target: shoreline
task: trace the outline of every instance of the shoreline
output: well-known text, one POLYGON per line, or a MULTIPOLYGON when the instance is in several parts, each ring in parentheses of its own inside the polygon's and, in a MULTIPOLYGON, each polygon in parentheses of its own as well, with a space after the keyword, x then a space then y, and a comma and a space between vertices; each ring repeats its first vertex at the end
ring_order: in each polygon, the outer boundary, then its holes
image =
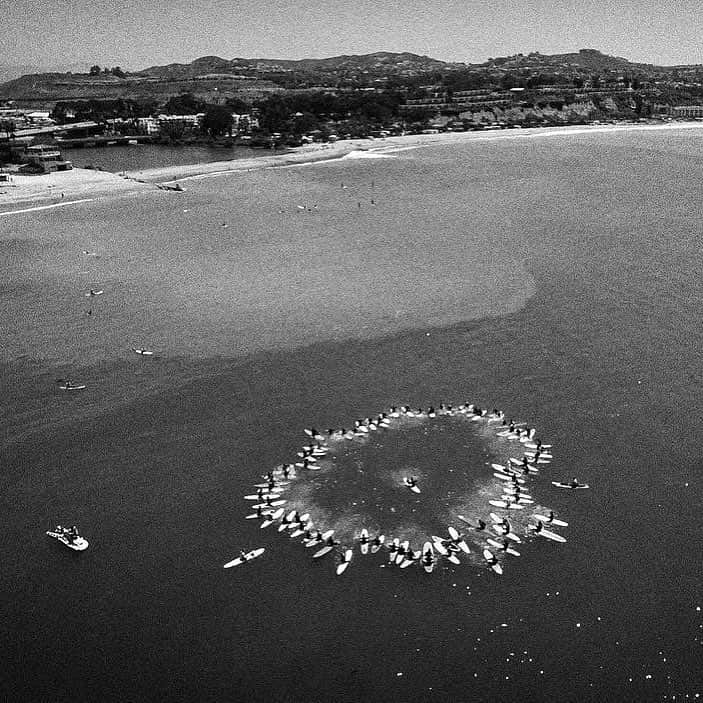
MULTIPOLYGON (((456 132, 397 136, 380 139, 355 139, 322 144, 307 145, 282 153, 223 161, 161 167, 120 174, 103 171, 75 168, 70 171, 39 175, 12 174, 13 182, 0 184, 0 212, 16 212, 2 206, 52 202, 59 204, 72 204, 72 199, 81 199, 153 193, 162 185, 171 185, 185 181, 271 168, 305 165, 348 158, 378 158, 389 157, 395 152, 425 147, 468 143, 474 141, 512 140, 601 133, 703 129, 703 122, 677 122, 660 124, 591 125, 565 126, 471 132, 456 132)), ((24 213, 33 208, 23 208, 24 213)))

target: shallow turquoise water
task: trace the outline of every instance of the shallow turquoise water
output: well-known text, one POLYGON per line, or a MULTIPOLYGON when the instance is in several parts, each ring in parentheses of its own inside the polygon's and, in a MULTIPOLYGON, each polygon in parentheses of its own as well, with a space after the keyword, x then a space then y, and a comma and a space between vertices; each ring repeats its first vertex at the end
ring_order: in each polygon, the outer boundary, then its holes
MULTIPOLYGON (((701 349, 700 144, 695 132, 594 135, 413 150, 391 159, 341 162, 192 181, 184 194, 164 193, 2 220, 0 237, 4 266, 2 297, 9 333, 3 337, 3 508, 12 524, 4 573, 7 585, 2 614, 14 643, 5 679, 19 699, 103 699, 382 700, 656 700, 700 692, 701 557, 696 545, 700 483, 701 349), (398 403, 433 404, 475 401, 530 421, 556 449, 557 460, 536 486, 569 521, 567 545, 534 541, 500 579, 478 565, 400 574, 357 558, 342 579, 283 538, 242 519, 248 507, 240 498, 270 467, 294 457, 306 426, 339 427, 398 403), (93 545, 81 559, 62 552, 41 533, 57 522, 77 522, 93 545), (260 546, 268 552, 245 572, 223 572, 220 566, 243 546, 260 546), (86 394, 68 397, 55 390, 54 378, 68 374, 89 384, 86 394), (577 494, 550 489, 549 480, 577 475, 593 487, 577 494), (96 285, 106 289, 87 317, 83 292, 96 285), (128 351, 134 345, 152 346, 159 355, 148 361, 128 351), (65 650, 71 650, 82 677, 65 667, 65 650), (81 258, 81 249, 95 250, 101 257, 81 258)), ((437 470, 460 452, 450 441, 437 470)), ((349 497, 340 489, 338 511, 346 513, 349 497)))

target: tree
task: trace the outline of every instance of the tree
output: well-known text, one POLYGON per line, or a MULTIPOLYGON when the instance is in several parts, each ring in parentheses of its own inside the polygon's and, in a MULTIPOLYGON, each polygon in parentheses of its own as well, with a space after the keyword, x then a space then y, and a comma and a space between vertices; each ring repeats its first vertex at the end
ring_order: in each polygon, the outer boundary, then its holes
POLYGON ((196 114, 204 110, 204 104, 196 99, 191 93, 185 93, 178 96, 171 97, 164 106, 164 112, 167 114, 196 114))
POLYGON ((124 78, 127 76, 126 75, 122 69, 118 66, 117 67, 113 67, 110 72, 113 76, 120 78, 124 78))
POLYGON ((248 113, 250 111, 250 107, 247 103, 240 99, 235 97, 229 97, 225 102, 225 104, 233 113, 240 114, 248 113))
POLYGON ((101 67, 99 65, 95 65, 91 67, 89 71, 89 75, 94 76, 100 75, 101 71, 101 67))
POLYGON ((206 108, 202 123, 202 130, 212 137, 219 136, 225 134, 231 134, 233 123, 233 119, 231 111, 227 107, 219 105, 210 105, 206 108))

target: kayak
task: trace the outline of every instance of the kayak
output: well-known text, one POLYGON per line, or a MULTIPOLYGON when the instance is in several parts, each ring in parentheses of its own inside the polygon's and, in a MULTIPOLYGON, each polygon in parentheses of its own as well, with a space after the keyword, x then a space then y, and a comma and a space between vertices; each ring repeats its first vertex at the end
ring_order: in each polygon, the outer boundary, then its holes
POLYGON ((76 551, 84 551, 89 545, 88 541, 81 537, 75 537, 72 541, 67 538, 63 532, 46 531, 46 534, 62 543, 66 546, 76 551))
POLYGON ((222 568, 229 568, 240 565, 244 563, 252 560, 260 556, 264 553, 265 549, 264 547, 255 549, 228 562, 222 568))

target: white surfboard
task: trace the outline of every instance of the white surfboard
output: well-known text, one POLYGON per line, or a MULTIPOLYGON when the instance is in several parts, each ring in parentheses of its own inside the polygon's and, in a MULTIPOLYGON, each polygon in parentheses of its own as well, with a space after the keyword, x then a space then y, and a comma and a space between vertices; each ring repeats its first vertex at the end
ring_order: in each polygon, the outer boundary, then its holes
POLYGON ((487 538, 487 543, 499 550, 513 556, 519 557, 520 553, 512 547, 508 546, 507 549, 504 544, 502 544, 491 538, 487 538))
POLYGON ((89 542, 84 538, 79 536, 73 539, 72 541, 62 532, 47 531, 46 534, 55 539, 74 551, 83 551, 88 548, 89 542))
POLYGON ((334 547, 334 545, 325 545, 325 546, 320 549, 320 550, 313 554, 313 558, 317 559, 329 553, 334 547))
POLYGON ((246 500, 265 500, 268 498, 272 499, 281 497, 274 493, 265 493, 265 492, 260 495, 258 494, 245 495, 244 498, 246 500))
POLYGON ((255 509, 260 507, 263 508, 268 508, 281 506, 287 502, 286 500, 275 500, 267 503, 265 502, 256 504, 253 506, 255 509))
POLYGON ((276 520, 282 517, 284 512, 283 508, 278 508, 277 510, 269 514, 259 528, 264 528, 269 526, 276 520))
POLYGON ((433 542, 433 548, 442 555, 445 556, 448 554, 448 551, 444 545, 441 537, 432 536, 433 542))
POLYGON ((151 356, 155 353, 152 351, 141 348, 132 348, 132 352, 133 351, 138 354, 144 356, 151 356))
POLYGON ((574 487, 571 483, 567 483, 552 481, 552 485, 560 488, 573 489, 571 490, 580 489, 588 489, 590 485, 586 484, 580 484, 574 487))
POLYGON ((400 544, 399 538, 394 538, 389 547, 389 562, 394 563, 398 555, 398 551, 400 544))
POLYGON ((490 505, 506 509, 519 510, 524 509, 526 506, 511 502, 507 502, 503 500, 496 500, 492 499, 488 501, 490 505))
POLYGON ((501 525, 497 524, 492 526, 494 531, 497 534, 503 537, 510 539, 516 543, 520 543, 521 539, 513 532, 504 532, 501 525))
POLYGON ((347 549, 344 554, 342 562, 337 566, 336 571, 336 575, 341 575, 348 567, 351 561, 353 553, 351 549, 347 549))
POLYGON ((547 516, 540 514, 534 514, 533 517, 539 520, 546 525, 552 525, 564 527, 568 526, 568 522, 555 518, 551 519, 547 516))
POLYGON ((495 558, 491 551, 487 549, 483 549, 483 555, 484 557, 490 565, 493 571, 498 574, 502 574, 503 572, 502 567, 497 563, 492 563, 495 558))
POLYGON ((368 554, 369 550, 369 534, 366 528, 361 530, 359 539, 360 545, 360 550, 362 554, 368 554))
MULTIPOLYGON (((537 443, 531 442, 525 443, 525 447, 532 450, 537 450, 538 446, 537 443)), ((542 444, 540 449, 551 449, 553 445, 549 444, 542 444)))
POLYGON ((470 550, 466 542, 462 539, 460 534, 453 526, 449 526, 448 531, 450 536, 454 542, 464 553, 469 554, 470 550))
POLYGON ((254 484, 254 487, 258 488, 267 489, 270 493, 275 492, 282 492, 285 490, 285 486, 289 485, 289 482, 274 481, 272 486, 272 482, 265 482, 254 484))
POLYGON ((247 562, 252 560, 260 556, 265 552, 265 548, 257 548, 226 563, 223 568, 229 568, 240 565, 247 562))
POLYGON ((432 544, 429 541, 424 543, 423 550, 422 562, 424 570, 428 573, 431 573, 434 569, 435 563, 434 552, 432 544))
POLYGON ((385 540, 385 535, 379 535, 372 540, 371 547, 371 553, 374 554, 378 552, 384 544, 385 540))
MULTIPOLYGON (((553 459, 553 455, 551 453, 541 452, 540 451, 539 458, 542 459, 548 460, 553 459)), ((536 456, 536 452, 530 451, 526 451, 525 456, 532 459, 536 456)))
POLYGON ((529 526, 533 533, 556 542, 563 543, 567 542, 565 538, 543 527, 540 531, 535 531, 534 526, 529 526))
POLYGON ((457 556, 456 553, 452 552, 453 553, 448 553, 447 557, 448 561, 449 561, 457 565, 460 565, 460 561, 457 556))
POLYGON ((62 390, 72 391, 77 390, 82 390, 86 388, 86 385, 82 384, 76 385, 69 385, 61 384, 57 387, 62 390))
POLYGON ((521 485, 525 485, 525 480, 517 476, 517 474, 502 474, 497 472, 492 475, 497 478, 504 481, 509 482, 516 482, 521 485))

